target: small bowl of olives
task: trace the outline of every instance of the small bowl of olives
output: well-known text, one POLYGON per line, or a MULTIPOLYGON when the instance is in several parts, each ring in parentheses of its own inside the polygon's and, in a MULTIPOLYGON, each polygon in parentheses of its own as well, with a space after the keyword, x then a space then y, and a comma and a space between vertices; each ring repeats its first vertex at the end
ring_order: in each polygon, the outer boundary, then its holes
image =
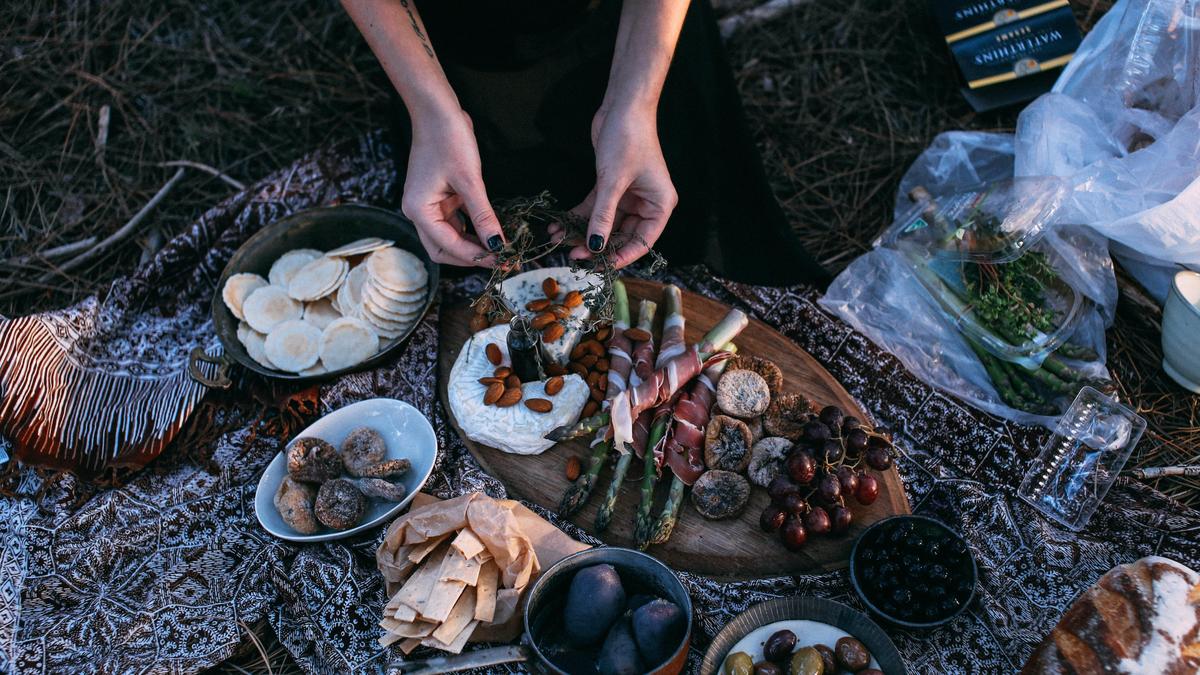
POLYGON ((965 610, 975 596, 978 571, 965 539, 940 521, 925 516, 905 515, 881 520, 866 529, 856 541, 851 552, 849 570, 851 582, 859 597, 871 612, 888 622, 902 627, 918 629, 931 628, 947 623, 965 610))

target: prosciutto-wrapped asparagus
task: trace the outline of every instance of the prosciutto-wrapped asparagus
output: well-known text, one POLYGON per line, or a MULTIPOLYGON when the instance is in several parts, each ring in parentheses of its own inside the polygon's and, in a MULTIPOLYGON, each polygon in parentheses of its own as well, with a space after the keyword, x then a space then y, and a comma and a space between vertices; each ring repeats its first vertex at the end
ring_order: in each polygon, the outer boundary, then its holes
MULTIPOLYGON (((608 343, 609 365, 606 399, 603 404, 606 409, 612 398, 626 389, 632 370, 632 343, 624 332, 630 328, 630 312, 627 293, 623 283, 619 279, 613 282, 614 302, 614 315, 611 335, 608 343)), ((558 511, 560 515, 569 516, 578 511, 587 501, 612 446, 606 426, 597 431, 591 445, 592 451, 586 471, 568 487, 561 500, 558 511)))
POLYGON ((748 325, 748 319, 742 311, 733 308, 702 340, 665 364, 663 368, 656 370, 650 379, 619 394, 611 400, 610 409, 555 430, 546 435, 548 440, 559 441, 580 437, 611 423, 614 446, 627 448, 632 442, 633 423, 637 415, 666 401, 685 384, 714 362, 727 359, 730 355, 719 352, 718 347, 731 341, 748 325))

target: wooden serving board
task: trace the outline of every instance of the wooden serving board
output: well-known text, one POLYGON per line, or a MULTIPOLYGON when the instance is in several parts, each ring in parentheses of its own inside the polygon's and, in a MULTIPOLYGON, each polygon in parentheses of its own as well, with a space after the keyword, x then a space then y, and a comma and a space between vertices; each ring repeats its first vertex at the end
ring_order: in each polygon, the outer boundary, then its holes
MULTIPOLYGON (((647 551, 674 569, 730 578, 752 578, 772 575, 809 573, 845 567, 855 538, 867 525, 891 515, 911 512, 897 472, 894 467, 882 475, 880 497, 870 506, 851 505, 855 517, 850 532, 841 535, 811 536, 802 552, 787 552, 776 535, 762 532, 758 524, 759 516, 770 501, 764 488, 754 486, 748 506, 737 518, 715 521, 706 520, 693 509, 688 495, 673 533, 668 543, 652 547, 647 551)), ((587 440, 565 441, 536 456, 511 455, 466 439, 446 400, 446 381, 462 345, 470 336, 469 321, 473 310, 466 306, 442 307, 439 388, 444 406, 461 438, 484 469, 504 482, 510 496, 522 498, 554 511, 568 483, 564 470, 569 457, 577 454, 586 466, 589 453, 587 440)), ((784 391, 802 393, 819 406, 834 404, 861 419, 868 419, 841 385, 805 351, 764 323, 754 319, 735 341, 741 354, 762 356, 775 362, 784 374, 784 391)), ((610 525, 599 538, 612 545, 632 547, 635 513, 640 497, 641 462, 635 459, 631 466, 610 525)), ((687 342, 695 343, 728 312, 728 306, 684 290, 683 297, 687 342)), ((596 512, 611 479, 612 462, 602 472, 587 505, 571 520, 592 533, 596 512)), ((639 299, 661 300, 661 283, 626 278, 625 283, 633 309, 639 299)), ((659 480, 654 510, 656 515, 664 502, 670 481, 659 480)))

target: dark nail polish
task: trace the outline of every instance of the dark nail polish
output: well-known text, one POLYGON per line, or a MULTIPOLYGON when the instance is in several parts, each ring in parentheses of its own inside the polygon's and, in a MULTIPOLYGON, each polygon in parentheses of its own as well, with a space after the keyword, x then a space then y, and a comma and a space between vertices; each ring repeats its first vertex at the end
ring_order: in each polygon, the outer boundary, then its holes
POLYGON ((487 246, 492 252, 496 252, 500 251, 503 245, 502 237, 499 235, 492 235, 487 241, 487 246))
POLYGON ((604 248, 605 242, 604 238, 598 234, 591 234, 588 240, 588 247, 592 252, 597 253, 601 252, 604 248))

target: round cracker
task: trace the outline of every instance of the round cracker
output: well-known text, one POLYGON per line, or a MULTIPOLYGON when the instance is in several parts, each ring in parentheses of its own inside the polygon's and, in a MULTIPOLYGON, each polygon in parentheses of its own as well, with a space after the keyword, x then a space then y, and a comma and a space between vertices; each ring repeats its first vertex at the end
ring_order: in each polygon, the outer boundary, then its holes
POLYGON ((415 255, 405 250, 393 246, 375 251, 368 256, 365 263, 372 278, 381 285, 397 291, 411 291, 421 289, 427 284, 428 276, 424 263, 415 255))
POLYGON ((299 372, 300 375, 305 376, 313 376, 323 374, 329 370, 319 361, 309 368, 299 372))
POLYGON ((249 273, 239 273, 230 276, 225 283, 222 290, 222 297, 223 301, 232 314, 240 320, 244 320, 243 305, 246 298, 255 290, 268 285, 267 280, 257 274, 249 273))
POLYGON ((354 316, 359 314, 362 300, 362 290, 368 278, 368 273, 365 265, 360 264, 349 271, 345 280, 336 293, 339 307, 343 314, 347 316, 354 316))
POLYGON ((255 290, 246 298, 243 304, 243 312, 247 322, 254 330, 267 335, 277 325, 285 321, 299 319, 303 312, 303 305, 290 297, 285 289, 279 286, 269 285, 255 290))
POLYGON ((407 332, 415 324, 416 318, 405 321, 394 321, 380 317, 369 311, 365 305, 360 317, 375 329, 376 333, 382 337, 390 339, 399 337, 407 332))
POLYGON ((327 252, 326 255, 332 257, 348 257, 371 252, 392 246, 394 241, 382 239, 377 237, 370 237, 361 239, 339 247, 327 252))
POLYGON ((428 292, 428 285, 423 286, 418 289, 410 291, 396 291, 374 282, 369 276, 363 287, 370 286, 376 294, 392 300, 408 303, 417 302, 423 302, 428 292))
POLYGON ((323 255, 321 251, 313 249, 295 249, 281 255, 271 266, 268 277, 271 284, 286 287, 290 282, 295 273, 307 264, 323 255))
POLYGON ((305 304, 303 318, 306 321, 323 330, 334 320, 341 318, 342 314, 334 305, 332 301, 333 295, 316 301, 305 304))
POLYGON ((248 355, 255 361, 264 367, 275 370, 278 369, 270 360, 265 351, 265 344, 266 336, 252 329, 248 330, 245 338, 242 342, 248 355))
POLYGON ((363 285, 361 292, 362 302, 370 302, 377 307, 383 308, 394 313, 403 313, 419 310, 424 304, 425 297, 423 292, 407 299, 398 299, 382 292, 381 288, 371 280, 363 285))
POLYGON ((397 315, 390 315, 382 311, 369 302, 364 302, 360 313, 360 317, 378 328, 393 330, 397 330, 402 326, 413 321, 417 318, 418 314, 416 313, 397 315))
POLYGON ((300 320, 291 320, 279 324, 268 334, 265 343, 265 351, 269 360, 282 370, 297 373, 314 365, 319 358, 321 330, 310 323, 300 320))
POLYGON ((253 330, 245 321, 240 321, 236 331, 237 339, 244 345, 246 340, 246 336, 253 330))
POLYGON ((331 323, 322 333, 320 344, 320 360, 329 370, 338 370, 359 364, 378 353, 379 339, 376 330, 369 324, 363 320, 351 317, 344 317, 331 323))
POLYGON ((294 274, 288 285, 288 293, 295 299, 307 302, 319 299, 338 289, 348 274, 349 266, 345 259, 337 258, 321 257, 308 263, 294 274))

